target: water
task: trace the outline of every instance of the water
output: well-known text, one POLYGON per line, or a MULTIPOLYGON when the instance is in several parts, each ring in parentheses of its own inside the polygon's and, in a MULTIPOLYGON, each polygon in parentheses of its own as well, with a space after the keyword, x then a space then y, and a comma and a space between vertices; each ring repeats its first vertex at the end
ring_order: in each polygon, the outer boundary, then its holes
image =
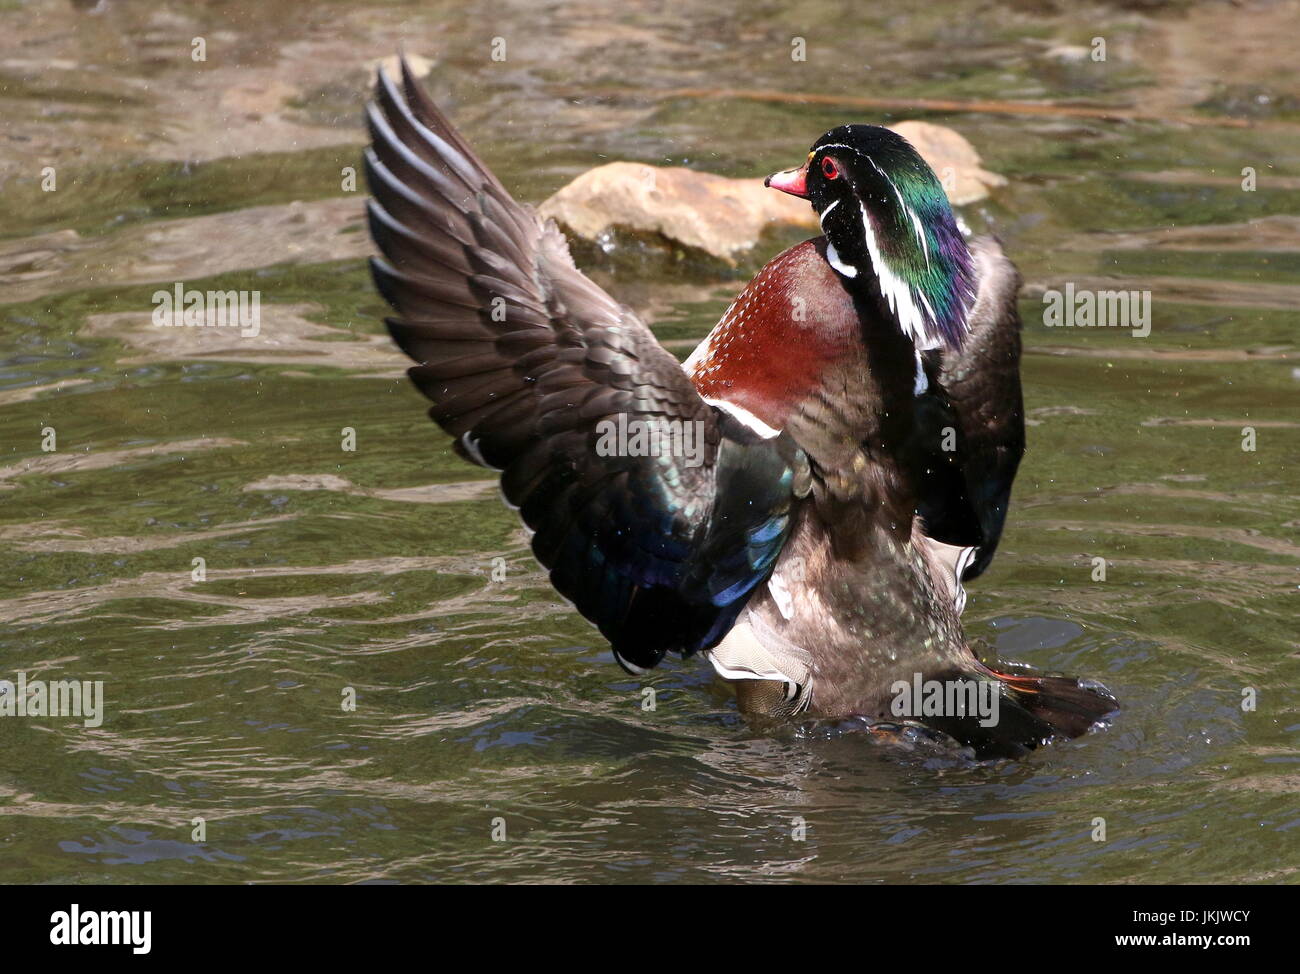
MULTIPOLYGON (((0 244, 0 678, 104 680, 108 714, 98 729, 64 718, 0 719, 0 880, 110 883, 446 881, 1294 882, 1300 858, 1300 660, 1297 656, 1297 311, 1300 307, 1300 78, 1283 37, 1295 35, 1298 7, 1189 4, 1111 15, 1103 30, 1035 6, 957 4, 915 15, 903 4, 616 5, 498 4, 489 18, 456 4, 127 4, 88 14, 73 3, 0 3, 0 116, 4 122, 0 244), (553 595, 489 482, 453 456, 382 332, 355 195, 342 191, 343 166, 356 166, 367 65, 399 44, 436 60, 431 86, 517 195, 537 202, 591 164, 615 157, 757 176, 796 163, 816 135, 843 120, 929 119, 961 130, 1010 185, 964 214, 976 228, 996 230, 1023 271, 1029 446, 999 558, 970 592, 967 631, 1008 658, 1105 681, 1125 706, 1110 729, 1014 763, 978 765, 862 733, 752 734, 701 661, 670 662, 643 679, 622 674, 593 630, 553 595), (647 98, 646 90, 689 87, 841 92, 879 97, 1048 100, 1205 119, 1206 125, 986 113, 881 113, 702 97, 647 98), (260 290, 264 325, 258 339, 151 329, 151 294, 174 285, 260 290), (1043 327, 1040 293, 1066 283, 1152 290, 1152 334, 1043 327), (1069 60, 1053 46, 1086 46, 1099 30, 1108 36, 1108 61, 1069 60), (493 36, 507 38, 506 62, 488 60, 493 36), (808 61, 790 60, 792 37, 807 39, 808 61), (193 37, 206 38, 207 62, 190 60, 193 37), (57 190, 41 192, 42 167, 56 168, 57 190), (56 430, 58 452, 40 450, 45 427, 56 430), (340 450, 343 427, 356 430, 356 452, 340 450), (1256 192, 1240 188, 1245 166, 1258 171, 1256 192)), ((679 349, 706 333, 740 283, 737 275, 632 270, 599 275, 679 349)))

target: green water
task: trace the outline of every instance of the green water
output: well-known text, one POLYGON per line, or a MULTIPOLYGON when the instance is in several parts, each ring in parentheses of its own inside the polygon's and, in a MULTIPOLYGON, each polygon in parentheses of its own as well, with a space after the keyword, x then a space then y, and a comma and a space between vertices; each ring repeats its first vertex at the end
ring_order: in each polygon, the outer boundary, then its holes
MULTIPOLYGON (((69 718, 0 718, 0 881, 122 883, 439 881, 1294 882, 1300 862, 1300 658, 1297 653, 1300 402, 1300 76, 1282 38, 1296 36, 1296 5, 1175 4, 1079 22, 1047 5, 956 4, 922 15, 894 3, 605 5, 497 4, 488 18, 457 4, 117 4, 90 15, 65 2, 0 3, 0 415, 0 678, 103 680, 107 707, 100 728, 69 718), (754 176, 790 166, 832 124, 917 117, 958 128, 1010 184, 962 214, 974 228, 996 231, 1023 271, 1029 444, 999 558, 969 593, 967 632, 1008 658, 1105 681, 1124 706, 1111 728, 1014 763, 979 765, 886 747, 862 734, 754 736, 702 661, 670 662, 642 679, 623 674, 596 633, 552 593, 490 483, 453 455, 385 339, 367 274, 357 194, 341 189, 341 168, 357 165, 367 65, 398 46, 435 60, 428 82, 520 199, 539 201, 585 168, 616 157, 754 176), (685 87, 752 88, 878 96, 1039 100, 1252 122, 1249 128, 981 113, 892 113, 708 98, 653 99, 648 90, 685 87), (175 284, 261 291, 262 336, 208 341, 149 327, 150 295, 175 284), (1044 327, 1039 293, 1065 284, 1152 290, 1152 333, 1044 327), (1047 53, 1106 34, 1106 63, 1047 53), (507 61, 489 60, 492 37, 507 38, 507 61), (207 38, 207 62, 190 60, 192 37, 207 38), (793 36, 807 39, 808 61, 790 60, 793 36), (55 167, 58 188, 42 191, 42 167, 55 167), (1259 174, 1254 193, 1239 184, 1245 166, 1259 174)), ((736 274, 637 272, 635 260, 598 279, 680 348, 707 332, 741 282, 736 274)))

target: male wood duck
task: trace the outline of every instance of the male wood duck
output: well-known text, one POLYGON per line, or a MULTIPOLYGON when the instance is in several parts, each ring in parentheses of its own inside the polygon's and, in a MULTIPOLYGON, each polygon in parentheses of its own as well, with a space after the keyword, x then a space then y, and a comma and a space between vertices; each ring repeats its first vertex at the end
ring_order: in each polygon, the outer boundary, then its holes
POLYGON ((965 240, 934 172, 904 139, 882 126, 846 124, 817 139, 802 167, 768 177, 769 187, 810 200, 825 233, 777 256, 747 285, 683 368, 640 319, 577 271, 560 230, 515 201, 404 67, 401 90, 381 71, 367 115, 372 144, 366 153, 371 234, 383 256, 371 262, 378 289, 400 316, 386 321, 396 343, 418 364, 408 372, 463 459, 500 472, 503 496, 532 531, 532 549, 554 585, 610 641, 617 662, 638 675, 670 653, 706 653, 717 673, 735 685, 740 711, 760 718, 837 717, 928 724, 985 757, 1018 756, 1053 738, 1081 735, 1117 708, 1105 688, 1064 677, 997 672, 980 663, 961 631, 964 583, 984 571, 997 546, 1024 440, 1019 367, 1018 273, 993 238, 965 240), (699 435, 697 452, 600 449, 616 418, 626 428, 694 429, 699 435), (995 721, 949 696, 949 706, 909 705, 904 689, 965 684, 996 696, 995 721))

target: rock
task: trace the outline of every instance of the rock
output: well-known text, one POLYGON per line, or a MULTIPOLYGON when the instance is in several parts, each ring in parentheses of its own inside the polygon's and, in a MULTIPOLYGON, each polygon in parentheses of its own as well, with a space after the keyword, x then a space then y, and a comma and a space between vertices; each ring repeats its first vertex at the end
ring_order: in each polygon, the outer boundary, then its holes
POLYGON ((816 216, 807 202, 763 187, 763 179, 734 179, 678 167, 655 167, 640 163, 614 162, 585 172, 545 201, 538 211, 585 239, 595 240, 611 226, 659 234, 688 247, 696 248, 731 264, 737 254, 751 248, 770 225, 781 224, 818 228, 816 216))
MULTIPOLYGON (((614 228, 660 235, 679 244, 699 250, 734 265, 738 255, 752 248, 769 227, 819 228, 815 213, 806 201, 765 188, 762 179, 733 179, 679 167, 656 167, 641 163, 614 162, 586 171, 545 201, 538 210, 577 236, 595 242, 614 228)), ((953 205, 964 205, 987 197, 989 188, 1006 184, 1005 178, 980 167, 980 156, 966 139, 951 129, 925 122, 905 121, 891 127, 914 145, 939 176, 953 205)))
POLYGON ((1006 177, 984 170, 981 166, 981 158, 975 149, 961 134, 947 127, 920 121, 904 121, 890 127, 894 131, 908 140, 932 168, 943 184, 951 203, 955 206, 962 206, 986 198, 990 188, 1007 185, 1006 177))

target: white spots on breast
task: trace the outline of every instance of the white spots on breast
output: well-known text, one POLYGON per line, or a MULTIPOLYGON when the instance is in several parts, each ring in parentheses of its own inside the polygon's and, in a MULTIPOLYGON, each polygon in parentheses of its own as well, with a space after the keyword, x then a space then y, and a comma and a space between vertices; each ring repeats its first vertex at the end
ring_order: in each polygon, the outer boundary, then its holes
POLYGON ((719 370, 725 357, 738 355, 747 341, 747 331, 759 326, 767 303, 777 299, 778 288, 774 283, 774 276, 780 274, 790 257, 783 255, 764 267, 754 279, 740 292, 712 331, 683 364, 687 372, 697 379, 705 379, 719 370))

